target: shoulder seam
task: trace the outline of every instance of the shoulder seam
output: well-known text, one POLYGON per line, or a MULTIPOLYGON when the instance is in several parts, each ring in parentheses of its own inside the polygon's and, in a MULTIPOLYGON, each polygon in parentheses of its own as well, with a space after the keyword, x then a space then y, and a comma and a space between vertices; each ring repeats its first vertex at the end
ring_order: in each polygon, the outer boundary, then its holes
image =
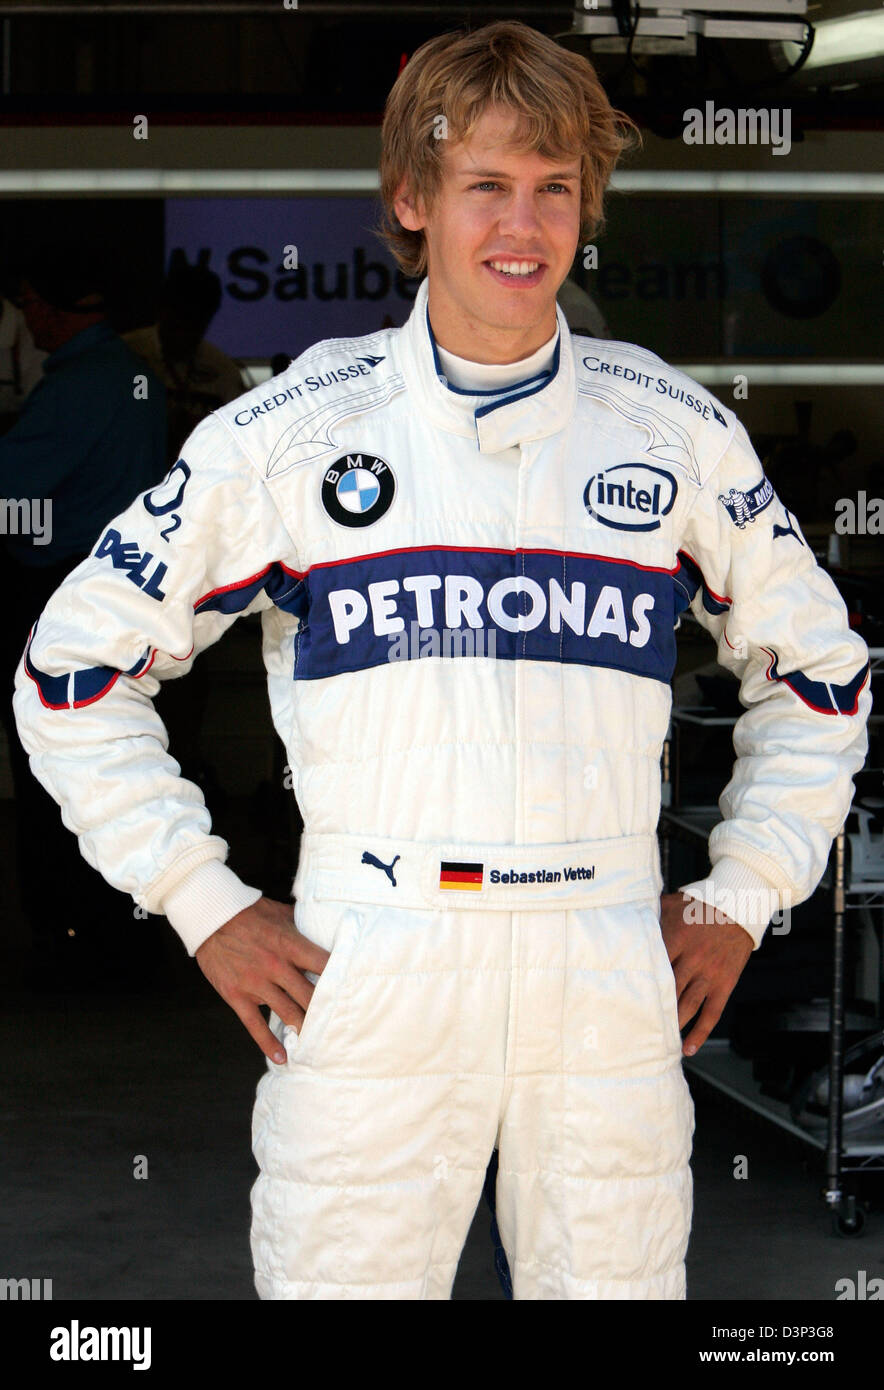
POLYGON ((260 469, 255 459, 244 443, 235 434, 219 409, 211 413, 224 428, 237 452, 246 460, 263 485, 265 481, 261 475, 260 469))
POLYGON ((281 528, 290 540, 297 556, 299 552, 297 541, 286 524, 273 493, 262 474, 259 466, 243 442, 234 435, 233 431, 226 419, 218 412, 213 412, 222 424, 234 447, 250 467, 251 471, 260 485, 264 495, 272 504, 281 528))

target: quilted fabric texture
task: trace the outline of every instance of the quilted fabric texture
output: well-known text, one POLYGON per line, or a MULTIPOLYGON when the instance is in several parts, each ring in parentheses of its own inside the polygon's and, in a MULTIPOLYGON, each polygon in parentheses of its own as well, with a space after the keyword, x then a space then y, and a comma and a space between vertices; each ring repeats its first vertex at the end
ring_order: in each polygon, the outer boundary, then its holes
POLYGON ((681 1299, 685 1292, 684 1259, 690 1227, 693 1107, 682 1071, 674 980, 652 904, 545 913, 421 912, 381 907, 300 902, 295 912, 300 930, 333 952, 310 1004, 301 1035, 273 1017, 273 1028, 286 1044, 287 1064, 269 1064, 259 1085, 253 1124, 254 1149, 261 1171, 253 1189, 252 1245, 258 1292, 266 1299, 448 1299, 493 1148, 498 1145, 497 1216, 517 1299, 681 1299))

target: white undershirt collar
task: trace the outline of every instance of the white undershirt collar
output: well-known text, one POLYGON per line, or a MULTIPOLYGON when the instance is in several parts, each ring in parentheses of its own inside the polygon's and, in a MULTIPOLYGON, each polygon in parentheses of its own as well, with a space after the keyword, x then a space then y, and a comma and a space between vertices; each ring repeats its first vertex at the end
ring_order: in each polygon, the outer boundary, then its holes
POLYGON ((452 354, 436 342, 436 349, 441 367, 447 381, 453 386, 463 390, 476 390, 489 391, 502 390, 514 384, 537 376, 551 368, 559 335, 558 323, 553 335, 530 356, 513 363, 505 364, 489 364, 477 363, 452 354))

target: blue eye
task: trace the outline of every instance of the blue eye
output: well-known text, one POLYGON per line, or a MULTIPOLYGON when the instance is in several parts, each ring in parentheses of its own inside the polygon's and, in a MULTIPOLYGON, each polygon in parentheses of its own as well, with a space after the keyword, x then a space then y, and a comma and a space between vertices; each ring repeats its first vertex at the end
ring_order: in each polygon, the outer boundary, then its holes
MULTIPOLYGON (((493 181, 485 181, 471 186, 471 190, 479 190, 487 188, 500 188, 501 185, 493 181)), ((546 186, 548 188, 555 188, 560 190, 565 193, 571 192, 567 186, 558 182, 554 182, 546 186)))

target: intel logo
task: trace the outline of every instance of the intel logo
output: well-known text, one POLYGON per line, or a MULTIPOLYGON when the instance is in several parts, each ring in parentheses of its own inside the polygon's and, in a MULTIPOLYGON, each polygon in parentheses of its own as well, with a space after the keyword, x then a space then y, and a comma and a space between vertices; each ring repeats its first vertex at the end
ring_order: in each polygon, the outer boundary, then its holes
POLYGON ((617 529, 640 532, 646 532, 659 528, 663 517, 671 512, 677 493, 677 483, 671 474, 661 469, 637 462, 615 465, 592 476, 584 489, 583 499, 588 513, 601 524, 617 529))

